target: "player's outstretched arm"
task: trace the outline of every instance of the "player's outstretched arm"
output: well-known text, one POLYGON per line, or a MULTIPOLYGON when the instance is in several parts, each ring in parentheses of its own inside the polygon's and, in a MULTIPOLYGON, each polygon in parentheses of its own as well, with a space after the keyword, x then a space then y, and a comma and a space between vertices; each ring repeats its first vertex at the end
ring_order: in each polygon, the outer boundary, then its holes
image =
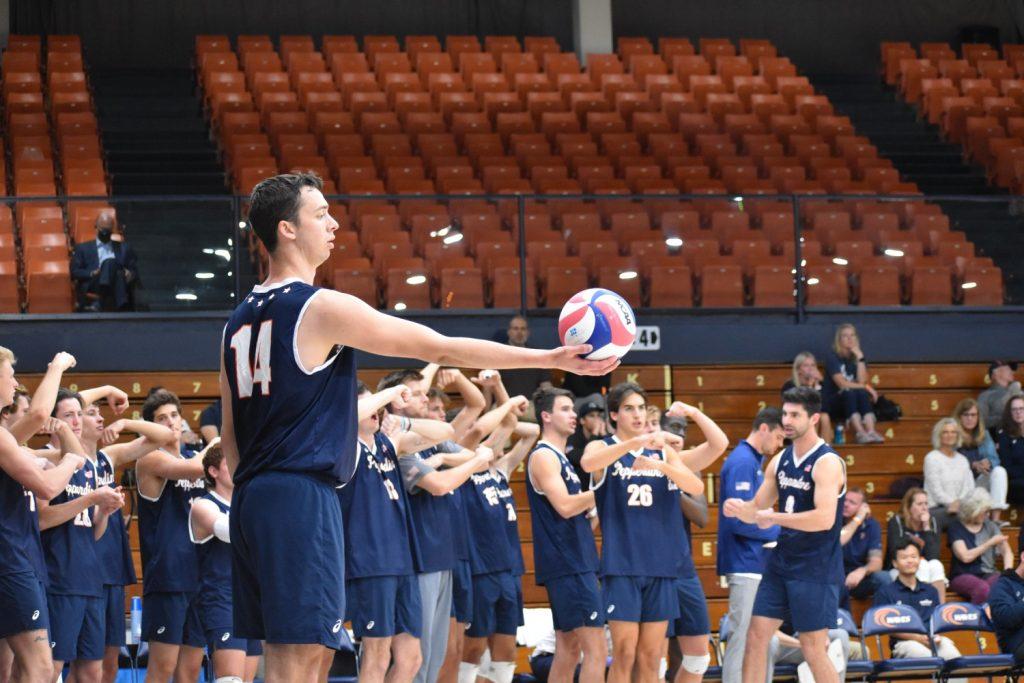
POLYGON ((190 512, 189 519, 194 539, 205 539, 212 535, 224 542, 230 543, 229 526, 229 520, 228 515, 222 512, 212 501, 204 499, 194 500, 190 512))
POLYGON ((560 369, 583 375, 604 375, 618 366, 618 360, 613 358, 597 361, 586 360, 580 356, 592 350, 586 345, 559 348, 552 350, 536 350, 463 337, 446 337, 422 325, 379 312, 355 297, 331 290, 324 290, 311 300, 310 308, 299 329, 300 354, 305 354, 307 342, 311 342, 310 354, 320 362, 335 344, 341 344, 379 355, 419 359, 445 366, 467 367, 560 369))
POLYGON ((24 443, 44 427, 54 408, 63 373, 75 366, 76 360, 71 354, 64 352, 59 352, 48 365, 46 373, 37 388, 31 400, 28 412, 8 429, 18 443, 24 443))
POLYGON ((136 467, 139 485, 139 492, 145 495, 154 496, 158 493, 160 486, 159 480, 177 480, 181 479, 196 480, 203 476, 204 471, 202 461, 206 451, 211 447, 220 443, 216 438, 204 451, 190 458, 183 458, 173 455, 162 450, 155 450, 137 460, 136 467))
POLYGON ((437 375, 437 385, 442 389, 452 386, 459 392, 463 400, 463 406, 450 423, 455 433, 453 440, 458 441, 463 438, 486 407, 485 400, 483 394, 470 379, 457 369, 446 369, 437 375))
POLYGON ((473 474, 487 471, 493 459, 493 452, 488 447, 478 447, 474 457, 458 466, 449 469, 428 473, 417 482, 417 486, 435 496, 445 495, 453 491, 464 483, 473 474))
POLYGON ((44 470, 39 464, 35 456, 20 447, 12 434, 0 428, 0 468, 39 499, 47 500, 56 496, 64 489, 74 472, 83 466, 85 461, 83 456, 75 454, 68 454, 63 457, 59 464, 52 468, 44 470))
POLYGON ((87 405, 101 401, 105 399, 115 415, 121 415, 129 406, 129 398, 127 393, 111 385, 104 385, 99 387, 82 390, 79 392, 82 398, 83 405, 87 405))
POLYGON ((513 432, 518 438, 516 442, 496 463, 495 467, 506 474, 506 478, 511 478, 511 473, 516 470, 529 453, 540 436, 540 426, 535 423, 518 422, 514 425, 513 432))
POLYGON ((684 417, 697 425, 705 436, 705 443, 678 453, 681 460, 690 470, 701 471, 708 467, 725 452, 729 443, 727 435, 712 419, 696 407, 677 401, 668 410, 668 414, 684 417))
POLYGON ((497 407, 486 413, 477 420, 469 430, 462 441, 462 445, 468 448, 473 448, 498 429, 507 416, 512 415, 518 416, 524 413, 528 405, 528 399, 522 396, 518 396, 507 400, 497 407))
POLYGON ((581 458, 581 465, 585 472, 590 473, 605 469, 628 452, 647 446, 655 440, 657 434, 642 434, 631 439, 610 444, 598 440, 588 443, 581 458))
POLYGON ((411 396, 411 389, 404 384, 400 384, 362 398, 358 400, 357 416, 359 420, 366 419, 392 403, 397 403, 400 409, 411 396))
POLYGON ((757 523, 762 526, 774 524, 784 527, 806 532, 824 531, 830 529, 835 523, 839 494, 843 486, 844 469, 837 457, 823 457, 815 464, 812 475, 815 484, 814 509, 797 513, 777 512, 773 510, 758 510, 757 523))
POLYGON ((108 456, 115 467, 132 462, 154 450, 170 444, 174 441, 174 433, 168 427, 152 422, 141 420, 120 419, 116 421, 104 429, 101 441, 103 452, 108 456), (123 431, 134 433, 140 436, 128 443, 120 444, 115 442, 123 431))
POLYGON ((396 448, 396 453, 400 456, 422 451, 444 441, 451 440, 454 435, 454 431, 450 424, 436 420, 401 417, 389 413, 385 418, 385 426, 381 428, 387 433, 394 443, 396 448), (394 425, 388 423, 399 423, 394 425))
POLYGON ((595 505, 594 491, 583 492, 574 495, 569 493, 561 476, 561 465, 556 455, 544 447, 534 452, 528 463, 528 473, 535 486, 548 500, 562 518, 570 518, 587 511, 595 505))

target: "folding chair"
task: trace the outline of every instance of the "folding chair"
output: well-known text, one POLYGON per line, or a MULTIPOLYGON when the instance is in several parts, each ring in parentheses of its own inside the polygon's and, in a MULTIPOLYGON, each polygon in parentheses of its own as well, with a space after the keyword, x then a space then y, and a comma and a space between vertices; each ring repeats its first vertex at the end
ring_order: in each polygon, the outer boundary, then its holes
POLYGON ((984 676, 989 678, 1010 676, 1015 668, 1013 654, 984 654, 981 632, 993 633, 993 626, 985 613, 979 606, 966 602, 953 602, 941 605, 933 611, 930 621, 930 629, 932 636, 955 631, 973 631, 979 654, 963 656, 945 661, 940 674, 940 681, 947 681, 953 677, 977 677, 984 676))
MULTIPOLYGON (((882 636, 897 633, 909 633, 928 635, 928 631, 925 627, 920 617, 914 609, 905 605, 890 605, 870 608, 866 611, 862 621, 861 631, 865 637, 875 636, 878 652, 883 654, 882 636)), ((916 658, 885 658, 875 662, 875 668, 872 680, 937 679, 944 666, 943 660, 936 656, 916 658)))

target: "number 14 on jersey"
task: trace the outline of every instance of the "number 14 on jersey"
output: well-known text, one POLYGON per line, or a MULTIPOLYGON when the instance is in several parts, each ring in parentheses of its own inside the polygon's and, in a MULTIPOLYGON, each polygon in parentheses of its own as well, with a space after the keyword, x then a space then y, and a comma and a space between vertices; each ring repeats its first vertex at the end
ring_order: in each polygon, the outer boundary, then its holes
POLYGON ((259 384, 261 395, 266 396, 270 395, 271 367, 272 321, 268 320, 260 325, 257 334, 253 365, 249 362, 252 333, 252 325, 243 325, 231 338, 230 347, 234 351, 237 394, 240 399, 252 397, 254 384, 259 384))

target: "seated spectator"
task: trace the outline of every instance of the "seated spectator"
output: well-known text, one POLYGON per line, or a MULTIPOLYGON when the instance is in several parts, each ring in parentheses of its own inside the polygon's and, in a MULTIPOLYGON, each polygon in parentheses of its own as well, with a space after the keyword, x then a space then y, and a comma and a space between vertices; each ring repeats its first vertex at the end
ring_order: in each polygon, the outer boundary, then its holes
POLYGON ((1006 469, 1008 480, 1007 500, 1012 503, 1019 504, 1024 503, 1024 395, 1017 395, 1012 397, 1006 404, 1003 411, 1000 428, 996 438, 997 450, 1002 466, 1006 469))
POLYGON ((892 582, 888 572, 883 571, 881 532, 880 524, 873 518, 863 490, 855 486, 847 489, 843 505, 843 527, 840 534, 840 541, 843 546, 843 556, 845 581, 840 600, 840 606, 849 609, 850 597, 861 598, 871 597, 881 586, 892 582))
POLYGON ((1018 567, 1004 571, 992 588, 989 595, 989 603, 991 618, 1001 652, 1014 655, 1015 663, 1024 664, 1024 530, 1018 538, 1018 567))
POLYGON ((942 418, 935 425, 932 432, 932 440, 933 450, 926 455, 924 465, 924 488, 932 505, 931 514, 936 520, 939 530, 944 531, 949 525, 951 518, 958 514, 961 499, 967 496, 975 487, 974 478, 967 458, 958 452, 960 441, 960 430, 957 421, 952 418, 942 418))
POLYGON ((825 365, 826 371, 822 390, 823 410, 847 425, 853 432, 856 444, 883 443, 884 439, 876 430, 876 420, 873 405, 878 395, 870 383, 866 362, 853 324, 843 324, 837 328, 832 348, 827 355, 825 365))
MULTIPOLYGON (((769 651, 768 679, 773 680, 774 666, 778 664, 797 664, 797 680, 801 683, 814 680, 800 644, 799 635, 788 621, 784 621, 772 639, 769 651)), ((863 653, 858 643, 854 643, 845 629, 837 627, 828 629, 827 636, 829 643, 827 653, 837 672, 839 680, 843 680, 847 661, 851 659, 863 659, 863 653)))
POLYGON ((598 393, 577 400, 575 404, 575 411, 577 415, 577 426, 576 431, 567 441, 565 454, 572 464, 581 481, 581 485, 585 491, 590 488, 590 474, 583 470, 580 463, 585 446, 591 441, 601 439, 608 435, 609 431, 605 415, 605 404, 604 397, 598 393))
POLYGON ((948 530, 948 541, 953 554, 950 587, 976 604, 982 604, 987 601, 992 584, 998 579, 1000 570, 997 564, 997 555, 1002 557, 1002 569, 1010 569, 1013 565, 1013 555, 1006 536, 1001 533, 999 526, 988 517, 992 501, 987 491, 980 487, 975 489, 961 502, 959 518, 951 523, 948 530))
MULTIPOLYGON (((542 385, 551 386, 551 374, 549 370, 533 368, 501 370, 502 381, 510 396, 532 396, 538 387, 542 385)), ((529 347, 530 331, 527 318, 517 315, 510 320, 505 333, 508 345, 523 347, 529 347)), ((528 410, 529 421, 534 421, 532 404, 528 410)))
MULTIPOLYGON (((894 553, 892 560, 898 573, 896 580, 878 590, 873 601, 874 607, 901 604, 913 608, 927 628, 933 611, 942 602, 938 593, 934 587, 918 579, 917 574, 921 558, 918 546, 908 538, 893 547, 894 553)), ((908 633, 897 633, 892 635, 892 652, 894 657, 901 658, 932 657, 932 642, 939 657, 946 661, 962 655, 949 638, 939 635, 934 636, 933 641, 927 635, 908 633)))
POLYGON ((975 478, 975 484, 987 489, 990 493, 993 503, 993 520, 999 520, 1001 511, 1007 509, 1007 494, 1008 484, 1006 468, 1001 467, 995 444, 980 416, 980 409, 975 399, 967 398, 959 402, 953 411, 953 418, 957 420, 961 435, 961 444, 958 450, 967 458, 975 478))
POLYGON ((944 566, 940 559, 941 545, 941 535, 935 520, 930 514, 928 495, 922 488, 911 487, 903 497, 899 509, 887 522, 887 543, 885 555, 891 578, 895 581, 898 571, 893 565, 895 549, 908 540, 918 548, 920 557, 916 576, 918 580, 932 585, 938 593, 941 602, 945 602, 946 589, 948 582, 944 566))
MULTIPOLYGON (((781 391, 782 395, 790 389, 799 386, 809 386, 820 393, 822 389, 822 383, 823 377, 818 368, 815 356, 806 350, 797 354, 793 362, 793 370, 792 377, 783 384, 781 391)), ((826 441, 830 441, 832 436, 831 417, 828 413, 823 411, 820 415, 818 431, 826 441)))
POLYGON ((200 434, 205 443, 209 443, 215 438, 219 437, 222 420, 222 410, 221 399, 218 398, 200 413, 200 434))
POLYGON ((989 372, 990 386, 979 394, 978 399, 981 420, 985 425, 992 426, 996 425, 1000 420, 1007 402, 1011 396, 1022 393, 1021 382, 1015 380, 1014 374, 1017 369, 1017 363, 1003 360, 993 360, 989 366, 989 372))
POLYGON ((86 311, 129 310, 133 308, 133 288, 138 279, 137 258, 128 242, 113 239, 114 219, 110 213, 101 213, 96 220, 96 241, 77 243, 72 256, 71 274, 76 284, 79 308, 86 311))

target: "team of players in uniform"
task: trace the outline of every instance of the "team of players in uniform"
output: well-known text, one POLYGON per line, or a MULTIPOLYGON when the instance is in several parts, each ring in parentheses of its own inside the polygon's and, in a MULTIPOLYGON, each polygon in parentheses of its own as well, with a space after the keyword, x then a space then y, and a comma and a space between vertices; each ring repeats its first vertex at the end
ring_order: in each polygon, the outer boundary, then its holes
MULTIPOLYGON (((586 492, 564 452, 576 421, 571 393, 543 388, 532 399, 539 426, 519 421, 528 399, 505 395, 497 372, 487 370, 476 379, 497 406, 481 415, 487 400, 473 396, 449 424, 426 394, 434 379, 467 395, 480 391, 463 374, 437 366, 558 368, 582 374, 607 374, 618 361, 587 361, 585 346, 542 351, 440 335, 413 323, 381 314, 351 297, 308 284, 332 248, 334 223, 315 176, 285 174, 260 183, 251 197, 250 224, 271 255, 268 284, 254 288, 230 317, 223 336, 221 391, 224 408, 221 442, 192 457, 182 450, 180 406, 170 392, 153 392, 144 408, 144 421, 119 420, 104 430, 99 401, 123 410, 128 398, 112 387, 58 395, 61 374, 75 363, 66 353, 54 359, 27 412, 0 433, 0 558, 0 631, 14 651, 16 680, 50 681, 68 661, 75 680, 98 681, 112 674, 101 662, 124 639, 123 586, 134 581, 113 469, 136 459, 144 572, 143 638, 150 646, 147 681, 195 680, 207 646, 219 683, 252 681, 260 640, 265 644, 266 681, 323 680, 349 620, 362 645, 360 680, 475 682, 478 676, 509 683, 515 670, 515 633, 522 620, 521 575, 525 572, 510 476, 523 460, 532 522, 535 580, 548 591, 558 643, 549 679, 569 682, 579 662, 581 681, 602 681, 606 674, 605 622, 612 635, 609 681, 657 681, 666 635, 678 638, 683 657, 677 681, 699 681, 709 663, 707 606, 690 554, 682 500, 704 491, 699 473, 724 452, 728 440, 712 420, 690 405, 674 403, 669 412, 693 420, 707 439, 692 449, 648 423, 644 390, 633 382, 613 386, 606 400, 613 435, 587 445, 580 463, 593 480, 586 492), (356 381, 354 349, 431 362, 425 373, 403 371, 387 376, 373 392, 356 381), (17 445, 49 425, 54 448, 32 455, 17 445), (111 445, 123 430, 139 434, 129 443, 111 445), (592 529, 600 523, 602 547, 598 554, 592 529)), ((837 680, 825 651, 838 600, 843 463, 814 431, 821 402, 814 391, 797 389, 784 396, 783 425, 793 444, 768 465, 764 484, 753 501, 725 500, 723 514, 783 529, 760 587, 748 636, 745 681, 763 681, 768 640, 784 618, 796 627, 816 681, 837 680)), ((14 401, 13 355, 0 356, 3 407, 14 401)))

